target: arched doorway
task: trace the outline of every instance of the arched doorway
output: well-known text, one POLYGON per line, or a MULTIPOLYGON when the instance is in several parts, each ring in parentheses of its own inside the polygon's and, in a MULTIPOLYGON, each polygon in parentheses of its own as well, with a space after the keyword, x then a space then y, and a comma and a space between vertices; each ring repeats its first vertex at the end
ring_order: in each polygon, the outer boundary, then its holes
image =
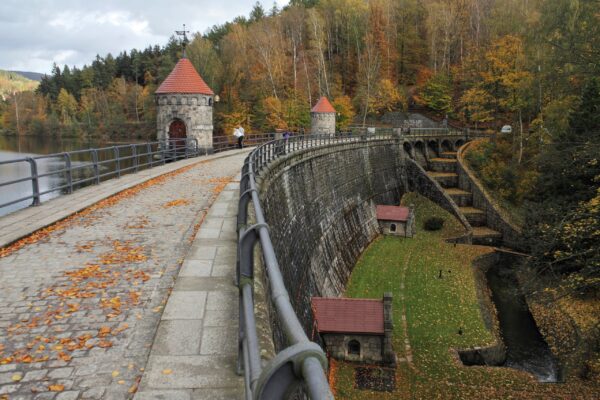
POLYGON ((186 128, 185 124, 182 120, 176 119, 172 121, 169 127, 169 138, 172 139, 184 139, 187 137, 186 132, 186 128))
POLYGON ((175 157, 177 157, 177 154, 185 151, 186 147, 186 138, 187 136, 185 123, 179 119, 175 119, 170 123, 169 128, 169 145, 170 149, 175 151, 175 157))

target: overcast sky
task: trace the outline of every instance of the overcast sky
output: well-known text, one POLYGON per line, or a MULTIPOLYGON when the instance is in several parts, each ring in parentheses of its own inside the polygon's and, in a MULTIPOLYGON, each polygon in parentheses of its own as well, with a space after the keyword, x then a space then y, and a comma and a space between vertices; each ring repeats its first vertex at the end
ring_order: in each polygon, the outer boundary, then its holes
MULTIPOLYGON (((191 32, 204 32, 214 25, 230 21, 240 15, 248 16, 256 0, 30 0, 0 0, 0 69, 49 73, 53 63, 79 67, 92 62, 96 54, 103 56, 109 52, 115 55, 124 50, 142 49, 150 45, 164 45, 175 30, 181 30, 184 23, 191 32)), ((273 0, 262 0, 263 6, 267 11, 273 4, 273 0)), ((280 7, 287 4, 289 0, 276 0, 280 7)))

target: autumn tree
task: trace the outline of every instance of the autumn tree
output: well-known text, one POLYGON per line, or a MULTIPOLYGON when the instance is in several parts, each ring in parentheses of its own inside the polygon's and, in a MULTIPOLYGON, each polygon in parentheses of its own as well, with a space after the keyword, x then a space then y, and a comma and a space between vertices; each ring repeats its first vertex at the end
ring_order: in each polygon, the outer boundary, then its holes
POLYGON ((336 121, 336 131, 343 131, 347 130, 349 126, 352 122, 356 114, 351 100, 348 96, 340 96, 335 99, 332 105, 335 109, 337 114, 336 121))
POLYGON ((199 34, 195 34, 190 42, 186 47, 187 58, 190 60, 196 69, 206 82, 216 93, 220 93, 221 75, 223 71, 223 66, 218 54, 212 42, 206 39, 199 34))
POLYGON ((76 115, 77 109, 77 102, 75 99, 66 89, 62 88, 59 93, 57 100, 56 106, 61 118, 62 124, 70 124, 74 119, 76 115))
POLYGON ((477 128, 479 123, 484 123, 494 120, 492 115, 494 100, 492 96, 484 89, 479 87, 473 87, 473 88, 466 90, 459 100, 463 110, 463 117, 466 122, 471 122, 475 123, 475 128, 477 128))
POLYGON ((571 294, 586 296, 600 293, 600 156, 600 130, 597 120, 597 108, 600 101, 600 89, 596 79, 590 79, 585 87, 579 102, 579 106, 571 113, 568 131, 559 137, 540 158, 540 176, 530 196, 533 205, 528 209, 528 221, 526 235, 533 254, 531 264, 541 273, 558 273, 565 277, 561 284, 563 290, 571 294))
POLYGON ((436 111, 443 113, 448 113, 452 111, 452 95, 451 78, 444 73, 439 73, 432 76, 422 88, 420 91, 419 98, 422 104, 426 105, 436 111))
POLYGON ((287 129, 288 127, 285 116, 283 105, 280 99, 272 96, 264 99, 263 102, 263 108, 266 118, 267 127, 272 130, 279 129, 287 129))
POLYGON ((483 83, 496 100, 498 111, 510 112, 517 117, 519 134, 518 147, 518 162, 522 162, 524 139, 523 114, 527 112, 532 103, 531 90, 530 91, 532 75, 527 69, 526 58, 521 38, 510 35, 506 35, 495 41, 486 53, 485 57, 487 64, 487 69, 482 72, 483 83))

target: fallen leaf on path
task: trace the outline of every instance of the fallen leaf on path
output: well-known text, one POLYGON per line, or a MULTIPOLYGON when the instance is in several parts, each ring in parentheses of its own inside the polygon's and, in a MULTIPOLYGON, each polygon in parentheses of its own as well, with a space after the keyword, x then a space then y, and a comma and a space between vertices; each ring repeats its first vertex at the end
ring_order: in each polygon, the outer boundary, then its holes
POLYGON ((190 201, 186 199, 178 199, 165 203, 163 206, 163 208, 168 208, 178 206, 182 206, 190 204, 190 201))
POLYGON ((55 385, 51 385, 48 387, 49 391, 57 392, 61 392, 64 390, 65 386, 61 384, 53 384, 55 385))

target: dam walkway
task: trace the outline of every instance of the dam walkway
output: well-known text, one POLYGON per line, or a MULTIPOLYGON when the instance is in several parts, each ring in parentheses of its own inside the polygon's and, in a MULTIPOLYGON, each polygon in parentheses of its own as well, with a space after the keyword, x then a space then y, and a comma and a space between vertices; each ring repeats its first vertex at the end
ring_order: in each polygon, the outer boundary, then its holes
POLYGON ((201 158, 185 160, 106 182, 0 218, 0 400, 155 399, 240 399, 243 394, 243 379, 235 374, 237 351, 238 290, 234 283, 236 256, 236 222, 240 169, 249 150, 243 149, 201 158))

